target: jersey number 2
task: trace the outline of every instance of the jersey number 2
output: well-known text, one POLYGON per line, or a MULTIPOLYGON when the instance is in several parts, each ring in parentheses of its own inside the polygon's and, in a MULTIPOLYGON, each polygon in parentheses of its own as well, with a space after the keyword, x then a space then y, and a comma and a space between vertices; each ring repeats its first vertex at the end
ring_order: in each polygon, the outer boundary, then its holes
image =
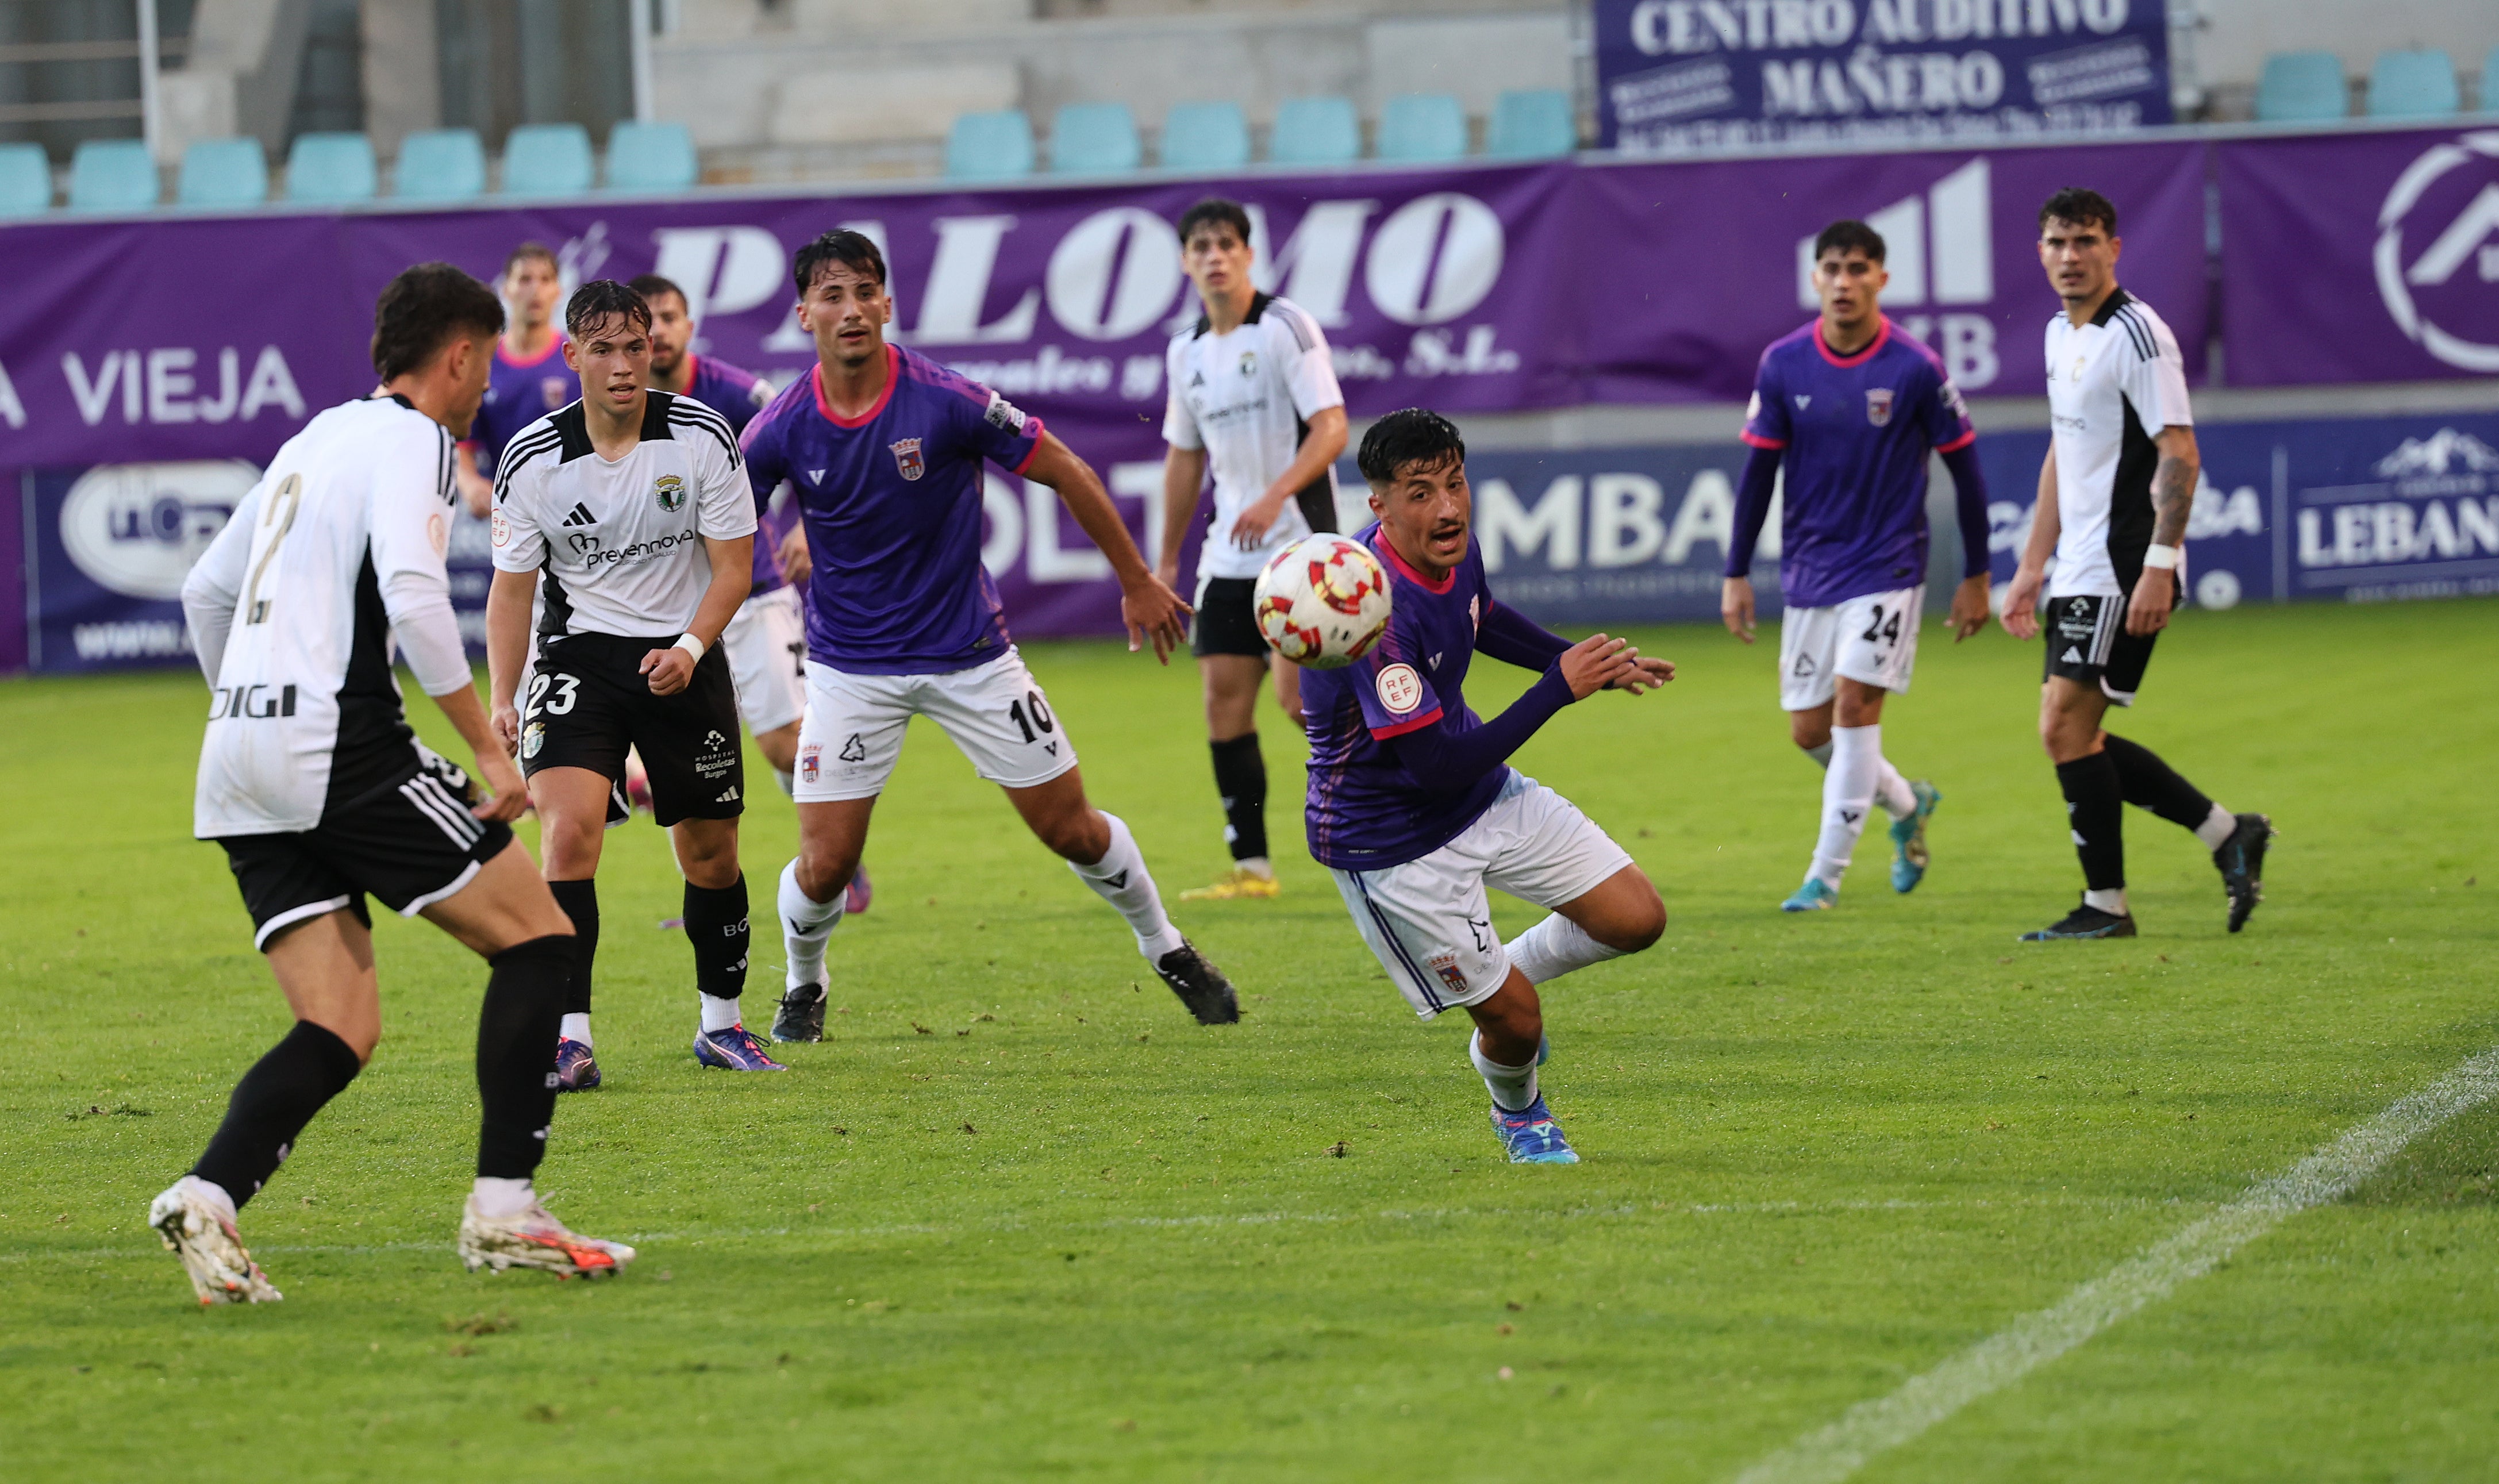
POLYGON ((273 599, 259 597, 263 580, 291 526, 299 508, 303 481, 300 473, 290 473, 276 488, 261 514, 260 526, 264 529, 275 527, 259 561, 254 566, 244 595, 243 611, 245 625, 257 625, 266 622, 273 599))

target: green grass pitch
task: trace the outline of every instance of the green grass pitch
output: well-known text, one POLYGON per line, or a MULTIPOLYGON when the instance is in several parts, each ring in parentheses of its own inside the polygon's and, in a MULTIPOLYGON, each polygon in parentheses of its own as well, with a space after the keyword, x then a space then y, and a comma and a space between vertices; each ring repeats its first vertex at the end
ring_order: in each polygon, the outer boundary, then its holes
MULTIPOLYGON (((1784 740, 1771 654, 1697 628, 1639 635, 1684 667, 1666 693, 1573 707, 1519 758, 1614 833, 1660 884, 1673 919, 1656 951, 1549 986, 1549 1097, 1587 1161, 1572 1170, 1503 1165, 1455 1022, 1417 1025, 1363 951, 1323 873, 1288 844, 1280 902, 1177 907, 1179 921, 1242 984, 1245 1023, 1201 1030, 1149 976, 1117 918, 1034 843, 939 734, 918 726, 870 842, 877 905, 835 937, 832 1035, 778 1078, 702 1072, 689 1054, 695 1000, 665 844, 645 821, 609 837, 600 1010, 605 1090, 562 1101, 541 1187, 575 1226, 641 1246, 631 1273, 601 1285, 465 1274, 449 1248, 472 1155, 474 962, 423 924, 378 924, 387 1028, 381 1053, 243 1218, 285 1304, 202 1311, 142 1213, 212 1130, 232 1081, 286 1025, 217 851, 186 838, 202 689, 191 674, 0 685, 0 1473, 15 1481, 126 1479, 1720 1479, 2086 1281, 2499 1039, 2499 807, 2491 790, 2499 603, 2188 613, 2121 725, 2226 804, 2277 818, 2267 903, 2234 939, 2207 857, 2181 830, 2128 812, 2139 941, 2038 947, 2013 941, 2069 907, 2080 883, 2033 728, 2038 650, 1990 632, 1956 647, 1931 626, 1917 686, 1887 717, 1887 752, 1944 790, 1928 885, 1894 897, 1873 834, 1836 913, 1778 915, 1809 854, 1819 778, 1784 740)), ((1868 1481, 2488 1478, 2499 1441, 2491 1365, 2499 1321, 2499 1113, 2485 1106, 2415 1145, 2347 1202, 2296 1216, 2202 1278, 1865 1469, 1868 1481)), ((1033 645, 1029 658, 1081 750, 1095 800, 1128 820, 1171 896, 1223 865, 1193 676, 1108 645, 1033 645)), ((795 822, 766 784, 748 819, 747 870, 764 916, 795 822)), ((1265 713, 1279 839, 1296 841, 1300 744, 1265 713)), ((751 1017, 768 1017, 779 954, 760 930, 751 1017)), ((1503 704, 1528 677, 1484 661, 1477 704, 1503 704)))

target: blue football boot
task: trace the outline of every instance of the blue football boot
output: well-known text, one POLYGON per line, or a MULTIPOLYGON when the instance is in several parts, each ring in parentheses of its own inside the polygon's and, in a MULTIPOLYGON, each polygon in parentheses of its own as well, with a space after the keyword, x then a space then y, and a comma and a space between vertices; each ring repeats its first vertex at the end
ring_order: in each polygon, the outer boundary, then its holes
POLYGON ((1817 877, 1808 877, 1795 892, 1780 904, 1780 911, 1787 913, 1799 913, 1826 910, 1835 906, 1837 898, 1836 890, 1817 877))
POLYGON ((1575 1164, 1580 1161, 1554 1121, 1542 1095, 1525 1110, 1512 1113, 1494 1106, 1490 1113, 1493 1129, 1503 1143, 1510 1163, 1575 1164))
POLYGON ((558 1093, 596 1089, 600 1083, 601 1078, 591 1045, 568 1038, 560 1038, 556 1051, 555 1067, 558 1093))
POLYGON ((771 1059, 761 1041, 741 1025, 716 1031, 698 1033, 693 1044, 698 1062, 705 1066, 739 1071, 785 1071, 788 1067, 771 1059))
POLYGON ((1940 801, 1940 791, 1926 780, 1912 780, 1909 785, 1917 804, 1910 816, 1893 823, 1889 829, 1895 849, 1890 880, 1894 891, 1904 894, 1914 889, 1921 882, 1931 860, 1926 841, 1927 822, 1940 801))

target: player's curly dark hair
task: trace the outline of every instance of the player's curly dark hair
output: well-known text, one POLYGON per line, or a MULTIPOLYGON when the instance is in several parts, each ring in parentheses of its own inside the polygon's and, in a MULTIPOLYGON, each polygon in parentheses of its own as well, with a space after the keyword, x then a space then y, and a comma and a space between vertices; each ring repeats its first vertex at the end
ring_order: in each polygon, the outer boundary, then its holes
POLYGON ((1358 468, 1367 482, 1384 486, 1407 470, 1435 471, 1451 464, 1464 465, 1465 443, 1457 428, 1438 412, 1412 407, 1390 412, 1374 423, 1364 436, 1357 457, 1358 468))
POLYGON ((2069 186, 2059 190, 2040 209, 2038 223, 2043 229, 2051 220, 2060 220, 2077 226, 2100 225, 2109 237, 2117 236, 2118 220, 2116 208, 2101 194, 2087 188, 2069 186))
POLYGON ((567 303, 565 323, 568 335, 578 340, 586 329, 597 325, 610 316, 621 316, 628 325, 637 325, 647 333, 652 323, 651 309, 643 296, 628 285, 615 280, 601 279, 583 284, 567 303))
POLYGON ((875 241, 861 233, 844 228, 827 232, 798 248, 793 260, 793 274, 796 291, 802 299, 810 288, 819 269, 828 263, 838 263, 860 274, 872 274, 881 288, 890 282, 885 259, 875 241))
POLYGON ((450 340, 460 337, 490 337, 501 334, 504 324, 503 306, 492 289, 454 265, 438 261, 418 264, 400 273, 384 289, 376 302, 371 352, 374 369, 384 383, 424 368, 450 340))
POLYGON ((1812 253, 1813 261, 1818 263, 1824 255, 1835 250, 1844 255, 1852 251, 1863 252, 1872 263, 1880 264, 1886 261, 1887 244, 1881 235, 1862 220, 1842 219, 1829 224, 1815 239, 1812 253))
POLYGON ((1238 203, 1225 198, 1210 197, 1193 204, 1179 219, 1176 228, 1179 240, 1185 245, 1195 231, 1210 225, 1229 225, 1245 246, 1251 242, 1251 222, 1245 209, 1238 203))

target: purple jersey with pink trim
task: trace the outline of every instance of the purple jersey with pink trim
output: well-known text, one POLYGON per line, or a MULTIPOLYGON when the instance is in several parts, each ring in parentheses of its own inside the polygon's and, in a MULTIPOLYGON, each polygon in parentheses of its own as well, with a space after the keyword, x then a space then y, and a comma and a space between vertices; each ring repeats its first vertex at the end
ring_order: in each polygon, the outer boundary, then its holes
POLYGON ((1783 449, 1780 583, 1789 606, 1825 608, 1861 596, 1914 587, 1924 581, 1929 543, 1926 499, 1930 454, 1965 447, 1977 436, 1959 394, 1935 352, 1897 330, 1887 316, 1871 344, 1848 357, 1835 356, 1822 341, 1818 320, 1773 342, 1763 354, 1741 438, 1757 448, 1783 449))
POLYGON ((528 425, 580 399, 578 376, 565 363, 560 336, 551 339, 547 351, 536 361, 524 363, 513 360, 500 340, 491 361, 488 386, 467 440, 473 448, 476 469, 489 480, 494 479, 504 446, 528 425))
POLYGON ((808 656, 840 670, 860 674, 925 674, 961 670, 1002 657, 1011 645, 996 588, 981 563, 985 462, 1022 473, 1038 452, 1044 425, 990 390, 910 350, 889 345, 888 385, 880 400, 857 420, 837 417, 823 399, 821 365, 783 390, 746 430, 742 446, 757 498, 765 500, 786 479, 792 483, 810 546, 812 568, 806 596, 808 656))
MULTIPOLYGON (((740 436, 770 399, 770 388, 751 373, 727 363, 688 352, 693 369, 683 395, 719 412, 740 436)), ((777 535, 766 519, 769 492, 757 495, 759 526, 754 552, 753 593, 762 593, 785 586, 777 556, 777 535)), ((779 526, 778 534, 786 534, 790 523, 786 521, 779 526)))
POLYGON ((1348 666, 1301 671, 1301 695, 1310 744, 1306 826, 1310 850, 1321 864, 1344 870, 1382 869, 1427 855, 1466 829, 1494 802, 1509 773, 1507 764, 1494 768, 1458 793, 1427 791, 1397 759, 1390 740, 1437 724, 1457 734, 1483 725, 1461 695, 1481 619, 1492 607, 1480 554, 1471 537, 1467 556, 1437 587, 1398 557, 1375 522, 1355 537, 1373 550, 1389 575, 1392 609, 1388 628, 1371 651, 1348 666))

